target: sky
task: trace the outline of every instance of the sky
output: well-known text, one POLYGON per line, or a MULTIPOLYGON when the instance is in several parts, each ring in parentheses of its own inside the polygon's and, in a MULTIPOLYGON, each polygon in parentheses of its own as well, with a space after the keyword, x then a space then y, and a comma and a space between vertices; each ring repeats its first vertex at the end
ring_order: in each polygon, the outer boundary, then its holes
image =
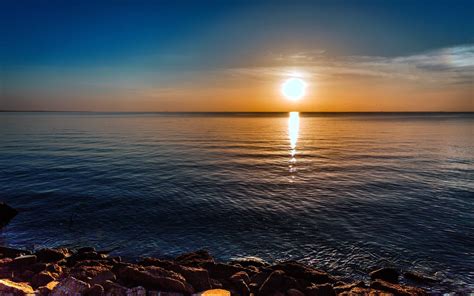
POLYGON ((304 111, 322 112, 333 111, 474 111, 473 79, 474 75, 474 1, 413 1, 409 0, 309 1, 122 1, 47 1, 5 0, 0 2, 0 110, 101 111, 304 111), (299 77, 307 83, 306 95, 298 101, 287 100, 281 93, 281 83, 292 77, 299 77))

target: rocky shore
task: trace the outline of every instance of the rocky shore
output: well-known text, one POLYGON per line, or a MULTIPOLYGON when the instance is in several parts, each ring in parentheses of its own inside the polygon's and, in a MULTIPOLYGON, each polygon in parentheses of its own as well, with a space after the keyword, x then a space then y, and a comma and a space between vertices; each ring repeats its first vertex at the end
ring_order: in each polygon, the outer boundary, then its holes
MULTIPOLYGON (((371 282, 342 282, 338 278, 318 269, 294 261, 280 262, 272 265, 258 258, 245 258, 226 263, 218 262, 205 250, 184 254, 173 259, 143 258, 134 262, 126 262, 120 257, 111 255, 106 251, 98 251, 91 247, 85 247, 73 250, 68 248, 42 249, 33 252, 4 247, 0 247, 0 295, 38 295, 61 296, 72 295, 98 296, 107 295, 140 296, 157 295, 168 296, 191 295, 253 295, 257 296, 280 295, 294 296, 315 295, 427 295, 423 289, 399 284, 400 273, 395 269, 387 268, 378 269, 370 273, 371 282)), ((436 280, 412 273, 403 275, 418 281, 436 280)))

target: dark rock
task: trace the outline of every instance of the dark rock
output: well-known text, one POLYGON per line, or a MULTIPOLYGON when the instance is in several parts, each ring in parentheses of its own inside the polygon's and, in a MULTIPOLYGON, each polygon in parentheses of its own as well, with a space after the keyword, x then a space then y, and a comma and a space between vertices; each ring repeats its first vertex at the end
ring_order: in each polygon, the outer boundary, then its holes
POLYGON ((423 273, 408 271, 404 273, 404 277, 409 280, 419 283, 424 284, 430 284, 435 283, 440 281, 437 278, 422 274, 423 273))
POLYGON ((24 255, 14 258, 13 260, 10 264, 11 267, 17 269, 23 269, 32 265, 36 263, 37 261, 37 257, 34 255, 24 255))
MULTIPOLYGON (((193 293, 193 289, 190 285, 185 282, 171 277, 163 276, 166 273, 163 271, 159 271, 163 273, 161 276, 159 272, 154 272, 150 270, 142 271, 128 266, 121 269, 119 273, 119 277, 122 281, 128 285, 133 286, 142 286, 146 288, 146 289, 157 290, 172 292, 178 292, 182 293, 189 294, 193 293)), ((160 267, 154 267, 156 269, 160 267)))
POLYGON ((222 283, 219 281, 215 279, 210 278, 209 280, 211 285, 211 289, 219 289, 223 287, 222 283))
POLYGON ((46 263, 43 263, 39 262, 34 264, 29 267, 34 273, 38 273, 46 270, 48 266, 46 263))
POLYGON ((46 268, 46 270, 50 272, 55 273, 61 274, 63 271, 62 267, 56 264, 48 264, 46 268))
POLYGON ((5 202, 0 202, 0 228, 1 228, 9 223, 18 213, 18 211, 4 203, 5 202))
POLYGON ((349 283, 351 284, 336 285, 334 286, 334 290, 336 294, 338 294, 346 291, 350 291, 354 288, 356 287, 360 287, 362 288, 366 287, 365 283, 362 281, 358 281, 360 282, 349 283))
POLYGON ((249 276, 246 272, 242 271, 241 271, 236 273, 230 277, 230 280, 233 281, 243 280, 246 284, 250 284, 250 278, 249 276))
POLYGON ((221 279, 228 279, 233 275, 241 271, 248 271, 248 270, 242 267, 240 267, 228 264, 220 263, 214 263, 216 264, 211 264, 205 265, 209 272, 209 274, 212 278, 221 279))
POLYGON ((210 255, 208 251, 204 250, 199 250, 197 251, 181 255, 175 258, 175 261, 180 264, 185 265, 198 266, 204 263, 214 263, 214 258, 210 255))
POLYGON ((113 281, 117 280, 115 275, 112 271, 108 270, 104 270, 94 276, 89 282, 92 285, 101 284, 108 280, 113 281))
POLYGON ((398 283, 399 273, 398 269, 392 268, 382 268, 373 271, 369 273, 370 276, 372 280, 381 279, 381 280, 393 283, 398 283))
POLYGON ((0 254, 2 254, 6 257, 13 258, 23 255, 31 255, 31 253, 30 251, 12 248, 4 247, 0 246, 0 254))
POLYGON ((31 286, 30 286, 26 283, 15 282, 5 279, 0 279, 0 295, 10 296, 8 295, 17 296, 25 296, 34 295, 33 292, 34 292, 31 286))
POLYGON ((37 257, 39 262, 43 262, 48 263, 56 262, 65 258, 65 255, 63 251, 54 249, 40 249, 42 250, 38 250, 35 254, 37 257))
POLYGON ((284 271, 280 270, 276 270, 272 272, 261 286, 259 290, 258 295, 262 296, 266 296, 275 295, 275 293, 284 293, 288 290, 293 288, 297 288, 295 279, 286 275, 284 271))
POLYGON ((286 295, 289 296, 304 296, 306 295, 302 292, 296 289, 288 289, 290 290, 286 291, 286 295))
POLYGON ((93 286, 88 290, 86 291, 85 296, 103 296, 105 291, 103 287, 103 286, 97 284, 93 286))
POLYGON ((305 290, 305 294, 309 296, 335 296, 336 294, 331 284, 327 283, 326 284, 314 285, 311 286, 306 288, 305 290))
POLYGON ((107 281, 104 285, 105 295, 116 296, 126 296, 127 292, 127 288, 120 285, 120 284, 109 281, 107 281))
POLYGON ((233 295, 247 296, 250 294, 250 290, 246 282, 242 279, 234 279, 232 280, 231 281, 231 285, 230 290, 234 292, 233 295))
POLYGON ((393 294, 396 296, 423 296, 428 294, 421 289, 413 287, 401 286, 403 285, 396 284, 381 280, 382 279, 378 279, 372 282, 371 282, 370 286, 372 289, 376 289, 388 292, 393 294))
POLYGON ((67 296, 71 295, 71 291, 74 291, 75 295, 81 295, 85 293, 89 288, 88 284, 73 277, 67 277, 58 283, 54 288, 50 294, 50 296, 67 296))
POLYGON ((298 262, 294 261, 287 261, 289 262, 284 262, 270 267, 271 269, 276 270, 283 270, 287 275, 297 279, 305 280, 312 283, 321 284, 331 282, 335 282, 327 273, 304 265, 298 262))
POLYGON ((260 258, 256 257, 244 257, 246 258, 241 258, 235 259, 231 261, 231 264, 239 264, 244 267, 254 266, 255 267, 266 267, 270 265, 269 263, 260 258))
POLYGON ((93 247, 84 247, 77 249, 76 252, 79 253, 83 253, 96 252, 96 249, 93 247))
POLYGON ((138 286, 139 287, 134 287, 130 289, 127 290, 127 296, 146 296, 146 291, 144 287, 138 286))
POLYGON ((55 278, 51 273, 43 271, 33 276, 31 282, 32 286, 35 288, 42 286, 45 286, 49 283, 55 280, 55 278))

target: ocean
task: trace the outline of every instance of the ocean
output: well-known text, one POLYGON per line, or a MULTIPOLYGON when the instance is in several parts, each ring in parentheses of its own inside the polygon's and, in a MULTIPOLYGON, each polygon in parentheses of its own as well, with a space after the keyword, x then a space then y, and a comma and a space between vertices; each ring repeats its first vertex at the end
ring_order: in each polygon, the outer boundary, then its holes
POLYGON ((22 211, 0 234, 0 245, 30 248, 91 245, 127 257, 152 256, 172 256, 202 248, 208 249, 217 259, 226 260, 237 257, 257 256, 269 261, 297 259, 338 275, 364 279, 369 271, 378 266, 394 266, 407 270, 416 270, 443 278, 433 291, 474 290, 474 113, 346 113, 336 114, 314 113, 116 113, 2 112, 0 116, 0 199, 22 211))

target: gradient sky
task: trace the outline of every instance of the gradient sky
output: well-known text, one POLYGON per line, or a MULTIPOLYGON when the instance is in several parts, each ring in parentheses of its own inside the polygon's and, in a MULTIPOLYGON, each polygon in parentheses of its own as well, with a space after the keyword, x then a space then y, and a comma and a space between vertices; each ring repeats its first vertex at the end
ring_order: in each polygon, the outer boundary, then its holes
POLYGON ((37 1, 7 0, 0 3, 1 46, 0 51, 1 110, 156 111, 474 111, 473 81, 474 73, 474 1, 336 1, 132 1, 37 1), (296 103, 285 99, 280 92, 281 82, 292 76, 302 77, 308 84, 308 96, 296 103))

